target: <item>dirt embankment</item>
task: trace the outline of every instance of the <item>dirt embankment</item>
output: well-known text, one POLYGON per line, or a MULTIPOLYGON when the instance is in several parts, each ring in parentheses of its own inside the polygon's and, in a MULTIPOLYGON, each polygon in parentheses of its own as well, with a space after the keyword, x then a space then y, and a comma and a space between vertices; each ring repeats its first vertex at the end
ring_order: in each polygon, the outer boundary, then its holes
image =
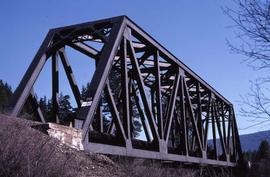
POLYGON ((172 168, 162 164, 162 163, 149 160, 115 157, 110 158, 104 155, 96 154, 88 154, 84 152, 73 149, 63 144, 58 140, 49 136, 42 132, 30 127, 34 126, 38 128, 40 123, 23 119, 15 118, 0 114, 0 177, 177 177, 195 177, 198 171, 196 170, 182 168, 179 166, 172 168))
POLYGON ((71 148, 61 143, 56 139, 50 137, 30 127, 33 125, 38 124, 37 122, 29 121, 21 119, 8 117, 8 116, 0 114, 0 176, 7 177, 11 176, 16 177, 56 177, 60 176, 65 177, 116 177, 126 176, 119 166, 106 156, 94 154, 88 154, 71 148))

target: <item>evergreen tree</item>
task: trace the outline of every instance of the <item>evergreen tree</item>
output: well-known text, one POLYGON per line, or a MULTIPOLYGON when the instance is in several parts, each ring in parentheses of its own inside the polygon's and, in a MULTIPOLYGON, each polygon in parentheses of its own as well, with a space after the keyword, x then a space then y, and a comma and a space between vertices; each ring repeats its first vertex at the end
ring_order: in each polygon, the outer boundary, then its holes
POLYGON ((263 140, 260 145, 258 151, 257 150, 256 160, 265 159, 270 159, 270 153, 269 144, 267 140, 263 140))
POLYGON ((86 100, 87 98, 87 93, 90 87, 90 83, 88 82, 85 87, 84 84, 82 87, 81 96, 83 100, 86 100))
POLYGON ((68 95, 64 95, 61 93, 60 92, 59 101, 59 117, 61 121, 65 121, 65 120, 69 115, 73 113, 73 109, 70 102, 70 96, 68 95))
POLYGON ((243 152, 243 157, 245 161, 247 161, 254 162, 256 158, 257 152, 256 150, 252 151, 249 151, 243 152))
POLYGON ((4 111, 7 107, 9 103, 10 99, 12 95, 12 91, 11 86, 6 83, 4 83, 1 79, 0 82, 0 112, 4 112, 4 111))
POLYGON ((47 97, 45 96, 42 98, 40 98, 39 103, 39 105, 41 109, 44 113, 44 115, 45 113, 47 118, 48 108, 47 101, 47 97))
MULTIPOLYGON (((68 95, 63 95, 61 92, 58 99, 59 101, 59 115, 60 123, 64 123, 70 115, 71 114, 74 112, 73 109, 73 108, 70 102, 70 96, 68 95)), ((52 100, 47 98, 45 95, 44 97, 40 98, 38 103, 40 108, 42 111, 47 121, 49 121, 53 120, 52 116, 53 116, 52 112, 53 112, 52 104, 52 100)))
MULTIPOLYGON (((133 97, 130 101, 131 103, 132 114, 133 120, 132 124, 133 124, 132 128, 133 132, 133 138, 138 137, 141 131, 141 124, 139 120, 140 115, 139 114, 137 108, 136 110, 135 101, 133 97)), ((111 115, 111 111, 109 107, 108 102, 104 94, 103 92, 101 100, 102 104, 102 110, 104 118, 104 123, 107 128, 109 127, 110 119, 112 118, 111 115)), ((114 93, 119 93, 121 89, 121 78, 119 74, 114 70, 110 71, 114 74, 110 74, 110 86, 114 93)), ((118 108, 120 117, 123 117, 122 105, 122 101, 117 94, 113 94, 114 98, 115 101, 118 108)), ((90 83, 88 83, 84 86, 82 86, 81 95, 83 100, 86 101, 87 97, 87 92, 89 92, 90 83)), ((96 122, 94 118, 93 123, 93 127, 95 127, 96 122)))
POLYGON ((270 152, 269 145, 268 141, 264 140, 263 140, 260 145, 257 151, 256 156, 254 161, 252 162, 250 171, 249 172, 249 177, 263 177, 270 176, 270 165, 269 167, 270 159, 270 152))

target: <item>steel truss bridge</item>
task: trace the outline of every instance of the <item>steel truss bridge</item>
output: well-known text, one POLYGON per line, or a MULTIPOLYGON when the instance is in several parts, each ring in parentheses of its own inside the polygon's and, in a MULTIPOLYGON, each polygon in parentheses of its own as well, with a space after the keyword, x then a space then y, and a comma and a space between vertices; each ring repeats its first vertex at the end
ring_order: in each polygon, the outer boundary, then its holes
POLYGON ((62 63, 77 104, 78 111, 74 120, 75 127, 82 129, 84 145, 86 151, 117 155, 174 161, 188 163, 218 166, 226 168, 234 167, 243 159, 233 105, 225 98, 154 39, 126 16, 120 16, 107 19, 63 27, 50 30, 21 81, 14 94, 11 105, 12 109, 11 115, 18 117, 28 98, 30 100, 37 114, 43 122, 47 121, 37 103, 34 92, 33 86, 47 60, 52 60, 52 99, 54 121, 58 122, 59 112, 58 98, 59 94, 59 81, 58 64, 62 63), (73 48, 96 62, 95 70, 88 89, 86 99, 82 97, 66 52, 67 47, 73 48), (136 136, 134 122, 141 122, 143 135, 138 135, 143 138, 143 141, 136 136), (96 44, 102 46, 97 49, 96 44))

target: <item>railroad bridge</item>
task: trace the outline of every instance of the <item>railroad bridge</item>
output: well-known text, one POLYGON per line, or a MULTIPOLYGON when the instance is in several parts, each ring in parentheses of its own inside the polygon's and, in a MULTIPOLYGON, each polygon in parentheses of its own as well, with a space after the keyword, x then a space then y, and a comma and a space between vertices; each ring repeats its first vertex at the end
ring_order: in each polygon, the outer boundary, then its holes
POLYGON ((62 63, 77 105, 76 117, 72 120, 74 127, 82 129, 84 149, 88 151, 116 155, 165 160, 204 165, 211 165, 223 167, 235 167, 242 158, 241 148, 233 105, 225 98, 182 62, 126 16, 120 16, 107 19, 63 27, 50 30, 21 81, 14 94, 11 105, 12 109, 11 115, 18 117, 27 99, 29 99, 41 121, 47 121, 37 103, 33 87, 45 63, 50 59, 52 64, 52 98, 54 123, 59 121, 59 105, 58 101, 59 91, 59 80, 58 65, 62 63), (85 99, 82 97, 76 82, 74 73, 68 59, 67 46, 85 55, 91 60, 95 60, 95 70, 93 76, 89 79, 90 85, 85 99), (135 132, 135 120, 141 124, 142 132, 138 137, 135 132))

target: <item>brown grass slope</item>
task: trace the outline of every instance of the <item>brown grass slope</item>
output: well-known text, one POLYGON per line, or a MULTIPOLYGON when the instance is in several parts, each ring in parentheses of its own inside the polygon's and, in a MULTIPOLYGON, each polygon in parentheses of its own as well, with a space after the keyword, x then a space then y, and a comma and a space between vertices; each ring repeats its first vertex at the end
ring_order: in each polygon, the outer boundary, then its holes
POLYGON ((63 176, 64 177, 106 177, 117 177, 126 176, 119 167, 111 160, 107 157, 102 155, 87 154, 68 147, 56 139, 50 137, 30 127, 39 123, 16 118, 13 118, 0 114, 0 176, 5 177, 55 177, 63 176))
POLYGON ((23 119, 15 118, 0 114, 0 177, 81 177, 160 177, 194 177, 198 175, 198 170, 182 168, 178 166, 174 168, 162 165, 161 163, 149 160, 127 158, 123 157, 112 157, 112 160, 106 156, 98 154, 88 154, 71 148, 63 144, 58 140, 30 127, 41 123, 23 119))

